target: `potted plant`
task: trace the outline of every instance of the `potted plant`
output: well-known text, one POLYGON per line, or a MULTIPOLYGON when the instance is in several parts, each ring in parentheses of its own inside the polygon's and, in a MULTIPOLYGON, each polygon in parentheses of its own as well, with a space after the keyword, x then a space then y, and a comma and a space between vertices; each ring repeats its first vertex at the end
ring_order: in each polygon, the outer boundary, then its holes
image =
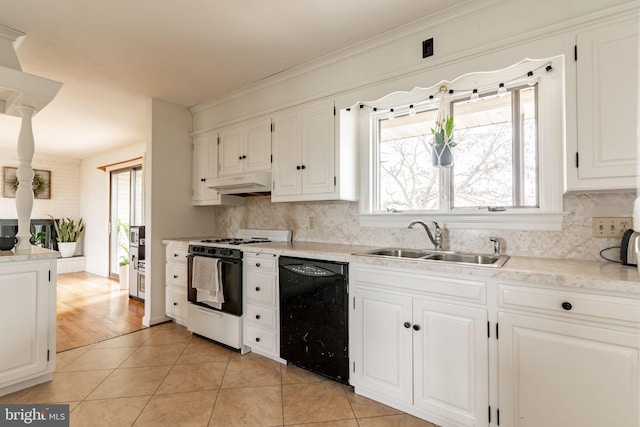
MULTIPOLYGON (((128 290, 129 286, 129 256, 124 256, 124 255, 120 258, 119 265, 119 282, 121 290, 128 290)), ((128 253, 128 248, 123 247, 123 249, 126 249, 128 253)))
POLYGON ((445 167, 450 167, 453 163, 453 154, 451 149, 457 145, 453 140, 454 119, 452 115, 443 122, 436 121, 436 127, 431 129, 434 139, 432 145, 433 149, 432 158, 432 162, 434 166, 445 167))
POLYGON ((57 234, 56 239, 58 243, 58 248, 62 258, 71 257, 75 253, 77 241, 83 232, 85 228, 82 218, 77 222, 69 218, 62 218, 60 219, 54 219, 54 228, 57 234))

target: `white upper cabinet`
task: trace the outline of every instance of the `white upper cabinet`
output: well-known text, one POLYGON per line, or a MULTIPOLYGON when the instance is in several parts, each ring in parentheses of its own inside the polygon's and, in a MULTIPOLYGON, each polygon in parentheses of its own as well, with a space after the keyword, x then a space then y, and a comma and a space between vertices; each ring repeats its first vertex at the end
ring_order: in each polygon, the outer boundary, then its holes
POLYGON ((588 29, 577 34, 577 154, 568 151, 568 190, 592 190, 636 188, 637 162, 638 43, 638 18, 633 18, 607 25, 588 29))
MULTIPOLYGON (((336 112, 332 101, 320 101, 275 115, 273 119, 274 126, 273 135, 273 179, 272 202, 327 200, 356 200, 356 171, 355 150, 356 144, 355 131, 348 135, 340 132, 341 121, 336 119, 336 112)), ((348 129, 356 129, 353 125, 355 113, 344 113, 345 119, 341 118, 348 129)))
POLYGON ((192 204, 195 206, 218 205, 239 205, 243 204, 243 199, 237 196, 221 195, 215 190, 207 186, 207 181, 218 177, 218 132, 209 132, 193 136, 193 175, 192 204))
POLYGON ((222 128, 219 133, 220 142, 219 145, 220 176, 225 176, 249 172, 262 171, 271 169, 271 123, 270 119, 259 119, 245 122, 240 124, 222 128))
POLYGON ((206 180, 217 177, 217 164, 218 160, 217 139, 217 132, 211 132, 194 136, 193 141, 194 146, 193 155, 193 205, 201 205, 214 204, 219 201, 220 197, 218 192, 207 187, 206 180))

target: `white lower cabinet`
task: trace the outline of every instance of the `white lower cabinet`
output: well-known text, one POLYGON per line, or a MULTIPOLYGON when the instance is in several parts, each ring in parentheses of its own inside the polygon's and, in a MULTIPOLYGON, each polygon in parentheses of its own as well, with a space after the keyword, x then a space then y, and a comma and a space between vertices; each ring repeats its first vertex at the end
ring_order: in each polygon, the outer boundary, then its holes
POLYGON ((483 305, 485 301, 485 283, 479 281, 432 277, 405 269, 401 271, 369 266, 352 265, 350 280, 351 298, 351 332, 352 383, 357 394, 362 394, 443 426, 487 426, 489 381, 488 364, 487 309, 483 305), (469 306, 470 301, 476 302, 479 306, 469 306), (442 300, 451 296, 451 301, 442 300), (447 286, 451 293, 447 296, 447 286))
POLYGON ((186 244, 177 245, 169 243, 166 249, 165 280, 165 309, 166 315, 174 319, 178 324, 187 325, 188 309, 187 289, 188 271, 187 258, 188 252, 186 244))
POLYGON ((0 299, 2 306, 0 313, 0 335, 2 339, 0 350, 0 396, 7 394, 50 380, 55 369, 56 351, 56 258, 50 259, 0 263, 0 299))
POLYGON ((611 297, 603 295, 508 286, 499 286, 499 299, 502 310, 499 314, 499 408, 500 426, 591 427, 611 426, 622 427, 635 427, 639 426, 640 402, 640 341, 637 323, 640 319, 640 306, 637 299, 611 297))
POLYGON ((254 352, 269 358, 280 361, 279 320, 279 303, 277 257, 272 254, 265 254, 244 252, 244 281, 245 286, 244 293, 244 345, 248 347, 254 352))

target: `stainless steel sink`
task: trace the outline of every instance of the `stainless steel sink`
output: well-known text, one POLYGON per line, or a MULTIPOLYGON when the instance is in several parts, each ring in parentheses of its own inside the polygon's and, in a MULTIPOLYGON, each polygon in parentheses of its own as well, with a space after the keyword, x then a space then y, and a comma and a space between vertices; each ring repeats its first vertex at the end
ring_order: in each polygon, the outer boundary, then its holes
POLYGON ((395 248, 382 248, 360 253, 353 254, 360 256, 368 256, 412 260, 429 262, 429 261, 460 264, 487 267, 499 268, 503 266, 510 257, 506 255, 483 254, 477 253, 468 253, 449 251, 419 250, 415 249, 395 248))
POLYGON ((427 252, 419 250, 410 249, 392 248, 385 248, 366 252, 365 254, 369 255, 390 257, 397 258, 420 258, 426 256, 427 252))
POLYGON ((436 254, 425 256, 425 259, 443 261, 468 263, 485 265, 486 264, 494 264, 499 260, 500 256, 493 255, 475 254, 449 253, 443 253, 439 254, 436 254))

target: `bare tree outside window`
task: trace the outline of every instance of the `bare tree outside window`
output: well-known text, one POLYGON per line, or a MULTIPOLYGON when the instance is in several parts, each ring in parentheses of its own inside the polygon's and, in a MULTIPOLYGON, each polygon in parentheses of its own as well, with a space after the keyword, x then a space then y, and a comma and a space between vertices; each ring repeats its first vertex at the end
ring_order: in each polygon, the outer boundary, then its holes
POLYGON ((430 129, 437 113, 434 109, 411 116, 407 115, 392 120, 380 119, 380 139, 378 156, 379 160, 379 206, 381 210, 424 210, 439 209, 439 171, 431 165, 431 141, 432 137, 430 129))

